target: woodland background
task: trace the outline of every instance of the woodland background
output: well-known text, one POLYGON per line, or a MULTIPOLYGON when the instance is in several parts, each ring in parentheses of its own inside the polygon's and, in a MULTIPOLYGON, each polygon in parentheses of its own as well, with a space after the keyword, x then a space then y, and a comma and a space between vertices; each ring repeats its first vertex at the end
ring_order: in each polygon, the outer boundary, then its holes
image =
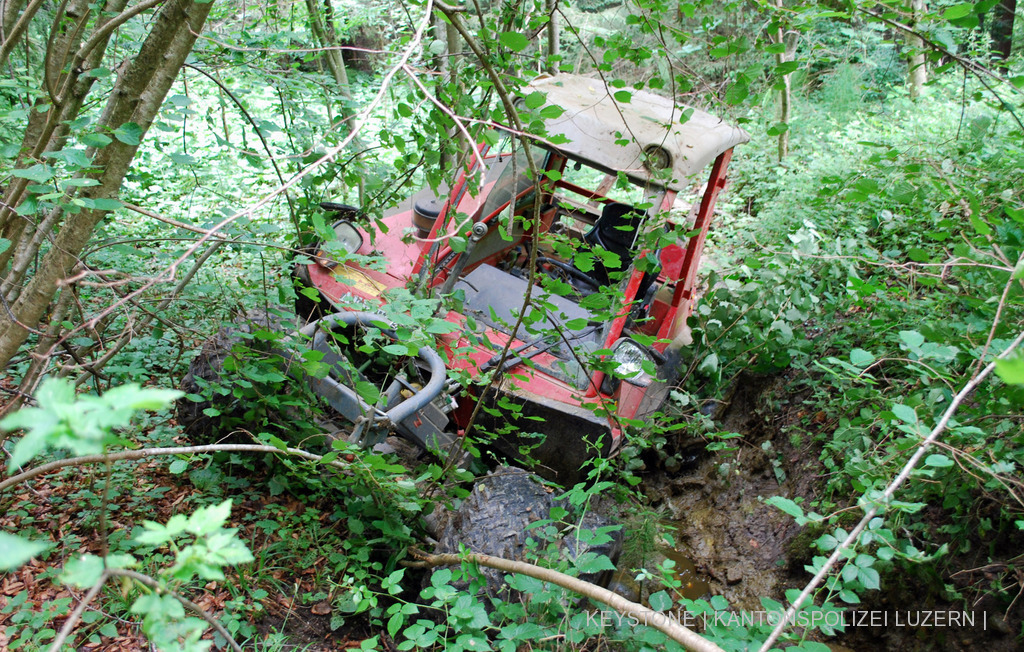
MULTIPOLYGON (((760 606, 823 614, 850 608, 982 608, 991 616, 989 632, 918 632, 885 645, 1012 648, 1020 638, 1024 571, 1021 559, 1024 359, 1013 350, 1021 340, 1024 227, 1020 27, 1015 0, 874 2, 591 0, 450 5, 434 2, 115 0, 4 0, 0 5, 0 345, 7 476, 0 484, 0 622, 5 649, 188 649, 415 649, 659 649, 678 645, 653 628, 593 625, 584 603, 559 587, 520 575, 513 582, 530 600, 487 607, 474 591, 452 588, 452 576, 473 575, 472 565, 428 571, 401 565, 424 540, 421 517, 440 501, 459 501, 470 479, 427 460, 413 475, 386 456, 311 449, 298 455, 318 429, 309 394, 287 382, 267 349, 281 334, 255 328, 226 385, 206 389, 244 407, 236 423, 246 444, 189 447, 168 409, 186 367, 205 339, 254 307, 287 315, 296 298, 289 269, 325 227, 320 200, 358 204, 371 220, 420 189, 451 180, 465 147, 459 124, 474 138, 509 123, 492 83, 561 70, 602 77, 614 87, 654 89, 747 128, 752 142, 738 148, 709 246, 705 291, 693 317, 694 341, 668 415, 633 434, 621 456, 595 466, 592 483, 565 490, 575 505, 610 492, 627 512, 625 568, 644 582, 643 599, 656 611, 685 607, 694 613, 758 608, 683 594, 678 567, 653 552, 677 544, 651 483, 683 471, 697 452, 734 487, 766 468, 779 492, 760 498, 798 531, 777 560, 789 586, 761 596, 760 606), (715 405, 759 386, 741 433, 716 420, 715 405), (62 467, 67 454, 93 458, 62 467)), ((877 648, 880 632, 844 632, 821 626, 788 628, 779 643, 822 651, 830 640, 877 648)), ((536 529, 535 562, 577 575, 586 563, 563 559, 549 543, 575 526, 554 516, 536 529)), ((724 624, 701 633, 725 649, 757 649, 773 628, 724 624)))

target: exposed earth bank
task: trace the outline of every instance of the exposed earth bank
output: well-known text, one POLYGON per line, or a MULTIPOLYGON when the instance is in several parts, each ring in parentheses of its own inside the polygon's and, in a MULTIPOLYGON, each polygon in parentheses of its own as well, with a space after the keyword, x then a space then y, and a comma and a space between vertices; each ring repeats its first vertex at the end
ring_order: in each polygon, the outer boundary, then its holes
MULTIPOLYGON (((760 599, 764 595, 784 604, 786 589, 802 589, 812 576, 804 567, 816 553, 809 546, 824 530, 798 526, 793 518, 763 501, 770 496, 784 496, 808 507, 827 479, 812 436, 790 437, 796 424, 805 430, 835 427, 822 416, 802 412, 802 397, 787 395, 788 375, 772 378, 741 376, 730 396, 716 408, 713 416, 720 431, 738 433, 727 450, 698 455, 701 446, 694 446, 691 463, 674 472, 661 471, 647 475, 643 487, 652 507, 663 515, 663 523, 675 528, 676 549, 663 550, 649 561, 648 568, 654 568, 667 557, 673 559, 687 598, 723 596, 733 611, 766 611, 760 599)), ((1021 650, 1021 599, 1010 605, 990 592, 991 581, 985 582, 986 558, 983 545, 974 545, 974 554, 948 558, 942 577, 923 577, 910 568, 881 576, 882 590, 865 592, 859 604, 847 604, 849 628, 832 639, 816 633, 809 638, 825 642, 833 650, 1021 650)), ((631 585, 620 574, 620 581, 643 598, 660 587, 631 585)), ((848 513, 851 526, 863 512, 852 508, 848 513)), ((1005 568, 991 568, 988 577, 1005 568)))

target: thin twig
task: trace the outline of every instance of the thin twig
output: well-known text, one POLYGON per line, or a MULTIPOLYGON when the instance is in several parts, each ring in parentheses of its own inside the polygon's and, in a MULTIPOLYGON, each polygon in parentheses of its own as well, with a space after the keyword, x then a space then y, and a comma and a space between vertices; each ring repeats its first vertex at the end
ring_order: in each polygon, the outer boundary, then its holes
MULTIPOLYGON (((52 472, 68 466, 79 466, 99 463, 107 461, 138 460, 154 456, 173 455, 184 455, 204 453, 233 452, 273 453, 299 457, 316 462, 324 457, 298 448, 287 448, 283 449, 268 445, 248 444, 215 444, 197 446, 163 447, 123 451, 113 453, 82 456, 53 461, 28 470, 0 482, 0 492, 38 476, 52 472)), ((349 470, 349 465, 336 459, 326 463, 342 470, 349 470)))
POLYGON ((181 222, 165 216, 148 209, 126 202, 122 202, 122 206, 130 210, 173 226, 189 231, 203 235, 207 235, 216 238, 229 238, 232 237, 219 231, 214 231, 181 222))
POLYGON ((65 621, 60 631, 48 650, 48 652, 58 652, 66 641, 79 621, 84 611, 87 607, 102 589, 110 575, 109 571, 104 570, 99 579, 92 587, 75 609, 68 617, 65 621))

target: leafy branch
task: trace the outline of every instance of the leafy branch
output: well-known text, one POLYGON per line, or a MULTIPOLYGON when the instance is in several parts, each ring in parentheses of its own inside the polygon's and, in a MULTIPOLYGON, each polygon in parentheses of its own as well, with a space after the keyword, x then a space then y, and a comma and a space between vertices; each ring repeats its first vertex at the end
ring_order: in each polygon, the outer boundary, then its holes
POLYGON ((828 559, 787 609, 786 613, 760 648, 760 652, 767 652, 785 629, 787 624, 794 621, 795 614, 838 562, 846 550, 855 544, 869 523, 892 499, 896 492, 909 476, 931 446, 945 430, 951 419, 965 399, 995 370, 999 361, 1008 359, 1013 352, 1024 340, 1024 332, 1021 332, 1004 351, 975 376, 958 392, 927 437, 919 444, 917 449, 900 472, 879 495, 868 498, 870 506, 860 521, 837 546, 828 559))

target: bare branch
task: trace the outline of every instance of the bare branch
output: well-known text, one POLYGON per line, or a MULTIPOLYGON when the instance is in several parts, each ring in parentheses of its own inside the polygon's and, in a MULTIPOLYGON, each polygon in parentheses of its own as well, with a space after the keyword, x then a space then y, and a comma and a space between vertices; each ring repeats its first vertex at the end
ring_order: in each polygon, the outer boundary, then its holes
POLYGON ((86 608, 95 598, 103 587, 110 576, 109 570, 105 570, 101 575, 99 580, 90 589, 75 609, 68 617, 65 621, 61 629, 48 650, 48 652, 58 652, 62 647, 79 621, 86 608))
POLYGON ((145 208, 126 202, 122 202, 123 207, 135 212, 178 228, 199 234, 219 238, 230 239, 230 236, 218 231, 203 229, 199 227, 175 220, 145 208))
MULTIPOLYGON (((81 466, 109 461, 132 460, 139 460, 154 456, 177 455, 224 452, 243 452, 283 454, 317 462, 324 457, 298 448, 287 448, 283 449, 268 445, 252 444, 214 444, 197 446, 165 447, 121 451, 102 455, 91 455, 59 460, 41 465, 0 482, 0 492, 38 476, 50 473, 68 466, 81 466)), ((333 459, 328 465, 347 472, 349 465, 333 459)))
POLYGON ((423 568, 457 565, 467 562, 511 573, 524 575, 559 586, 609 606, 625 616, 635 619, 640 623, 656 628, 689 650, 696 652, 724 652, 720 647, 677 622, 668 614, 655 611, 640 604, 630 601, 607 589, 554 570, 528 563, 480 554, 426 554, 413 550, 413 554, 420 558, 420 562, 402 562, 405 566, 423 568))

